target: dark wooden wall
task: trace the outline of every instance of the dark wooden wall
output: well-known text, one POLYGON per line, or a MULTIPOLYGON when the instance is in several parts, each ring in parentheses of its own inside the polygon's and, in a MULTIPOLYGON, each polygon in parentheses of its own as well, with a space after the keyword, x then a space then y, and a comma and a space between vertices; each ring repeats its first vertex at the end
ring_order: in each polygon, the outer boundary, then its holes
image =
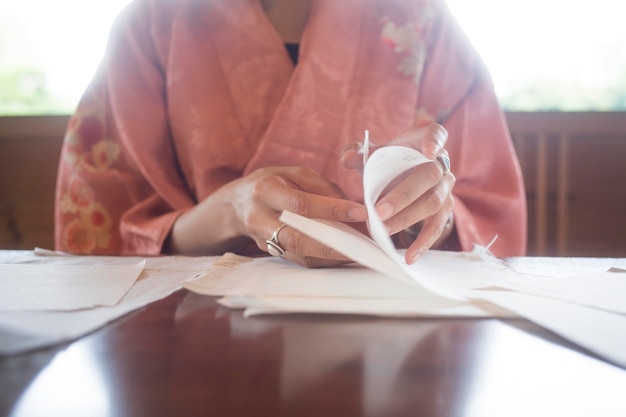
POLYGON ((54 192, 58 162, 64 133, 68 120, 68 116, 46 116, 42 117, 0 117, 0 249, 31 249, 38 247, 54 249, 53 220, 54 192))
POLYGON ((547 112, 543 113, 508 113, 507 117, 524 175, 528 200, 529 228, 529 254, 559 256, 597 256, 626 257, 626 112, 585 113, 547 112))
MULTIPOLYGON (((626 257, 626 113, 507 113, 507 117, 524 174, 529 205, 529 254, 553 256, 605 256, 626 257)), ((63 135, 68 120, 67 116, 46 116, 42 117, 0 117, 0 249, 31 249, 35 247, 53 248, 53 209, 56 172, 63 135)))

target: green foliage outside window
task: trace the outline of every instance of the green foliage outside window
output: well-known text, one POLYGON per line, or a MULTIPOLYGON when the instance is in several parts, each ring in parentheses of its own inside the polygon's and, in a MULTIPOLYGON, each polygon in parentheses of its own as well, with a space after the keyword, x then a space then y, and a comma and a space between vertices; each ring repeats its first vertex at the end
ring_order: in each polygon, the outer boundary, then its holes
POLYGON ((516 111, 626 111, 626 67, 620 79, 611 83, 599 83, 594 86, 586 86, 571 82, 562 82, 550 79, 540 79, 530 80, 507 95, 500 95, 499 100, 505 110, 516 111))
POLYGON ((17 67, 0 70, 0 115, 24 115, 47 114, 59 114, 70 113, 75 105, 69 100, 56 97, 49 91, 46 75, 43 69, 32 67, 17 67))

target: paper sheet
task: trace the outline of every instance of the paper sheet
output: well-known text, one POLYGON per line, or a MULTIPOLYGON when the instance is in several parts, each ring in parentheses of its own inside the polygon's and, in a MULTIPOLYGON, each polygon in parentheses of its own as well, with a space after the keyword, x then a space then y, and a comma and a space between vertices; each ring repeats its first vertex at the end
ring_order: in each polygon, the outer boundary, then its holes
MULTIPOLYGON (((48 346, 77 338, 97 329, 109 322, 150 303, 163 298, 180 288, 182 282, 194 276, 211 265, 216 257, 172 257, 146 258, 146 266, 139 278, 117 305, 106 307, 99 307, 76 311, 36 311, 0 312, 0 355, 13 354, 36 348, 48 346)), ((8 263, 41 264, 52 269, 64 265, 89 265, 93 268, 108 265, 128 264, 130 262, 139 262, 143 258, 132 258, 97 256, 39 256, 31 252, 18 252, 13 255, 0 258, 0 262, 8 263)))
MULTIPOLYGON (((502 316, 502 308, 512 314, 518 314, 626 367, 626 341, 623 336, 613 336, 611 331, 626 335, 626 323, 623 280, 604 277, 593 280, 532 281, 515 274, 511 269, 489 256, 488 252, 475 254, 481 261, 478 268, 470 262, 472 254, 463 254, 465 259, 448 254, 439 255, 439 263, 424 255, 415 265, 407 265, 401 253, 396 250, 373 206, 384 190, 400 174, 428 160, 420 153, 405 147, 390 146, 379 149, 368 157, 364 151, 364 200, 368 213, 368 226, 372 239, 341 223, 310 219, 286 211, 279 217, 282 222, 321 242, 371 270, 353 275, 354 270, 335 268, 321 273, 309 272, 293 266, 286 272, 273 260, 261 267, 259 259, 247 267, 235 262, 228 269, 215 268, 186 286, 192 290, 207 294, 224 296, 220 301, 223 305, 245 309, 245 315, 294 312, 349 313, 384 315, 475 315, 502 316), (596 326, 576 326, 573 322, 596 322, 596 326)), ((366 133, 365 148, 369 145, 366 133)))
POLYGON ((45 264, 0 264, 0 311, 49 310, 75 310, 89 308, 97 306, 111 306, 117 304, 137 279, 145 265, 145 260, 133 263, 114 265, 102 265, 97 268, 87 265, 59 265, 53 268, 45 264))
POLYGON ((615 272, 601 272, 580 276, 545 278, 503 283, 499 284, 500 288, 566 301, 610 311, 617 313, 626 314, 626 274, 615 272))
MULTIPOLYGON (((470 301, 457 301, 438 296, 413 283, 407 283, 392 279, 379 272, 356 266, 313 270, 300 267, 278 258, 264 258, 252 259, 230 254, 224 256, 196 278, 184 283, 185 287, 195 292, 222 297, 218 302, 227 307, 244 309, 244 315, 299 313, 361 314, 392 317, 415 317, 428 316, 451 317, 501 317, 522 316, 615 363, 626 366, 626 316, 560 299, 570 297, 567 280, 574 279, 573 289, 584 284, 591 293, 614 293, 615 287, 598 285, 586 277, 557 278, 563 287, 561 292, 548 288, 549 294, 542 296, 508 290, 497 289, 506 286, 522 288, 526 291, 542 292, 541 282, 551 282, 544 277, 521 275, 499 262, 487 262, 465 253, 428 251, 420 261, 429 278, 442 280, 449 286, 456 285, 470 297, 470 301)), ((532 264, 532 258, 519 258, 515 264, 532 264)), ((617 303, 624 292, 610 295, 617 303)), ((572 264, 572 260, 561 259, 560 263, 572 264)), ((620 273, 614 279, 619 280, 626 278, 620 273)), ((542 274, 549 273, 550 268, 543 268, 542 274)))
MULTIPOLYGON (((488 306, 479 307, 480 301, 471 302, 454 300, 436 295, 410 280, 404 281, 395 280, 380 272, 357 265, 347 265, 339 268, 308 269, 279 258, 249 258, 227 253, 197 277, 182 284, 185 288, 201 294, 225 297, 220 302, 226 306, 246 309, 246 315, 294 312, 360 314, 383 316, 415 316, 502 317, 511 316, 510 312, 488 306)), ((519 276, 509 269, 502 271, 502 265, 492 266, 466 253, 429 251, 420 262, 423 266, 421 270, 428 279, 436 279, 450 286, 454 285, 465 291, 506 282, 519 276)))
POLYGON ((384 188, 400 174, 418 165, 429 161, 421 153, 406 147, 393 146, 380 149, 370 155, 364 170, 364 199, 368 213, 368 225, 372 239, 342 223, 326 220, 310 219, 285 210, 279 218, 282 222, 319 241, 362 265, 404 282, 413 281, 434 294, 455 300, 465 300, 465 295, 457 287, 448 285, 423 271, 421 263, 407 265, 402 255, 397 251, 375 209, 374 205, 384 188))
POLYGON ((626 316, 612 313, 568 302, 527 294, 505 291, 482 291, 479 297, 506 308, 543 327, 621 366, 626 368, 626 316))

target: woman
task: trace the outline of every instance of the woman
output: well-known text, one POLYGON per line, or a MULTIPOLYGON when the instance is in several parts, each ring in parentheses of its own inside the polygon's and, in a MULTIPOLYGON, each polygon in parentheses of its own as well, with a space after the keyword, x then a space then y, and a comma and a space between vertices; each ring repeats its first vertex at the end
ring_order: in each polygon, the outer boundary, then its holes
POLYGON ((367 128, 377 145, 400 144, 416 148, 432 159, 449 151, 453 174, 436 161, 417 167, 377 203, 376 209, 396 239, 407 247, 406 260, 413 263, 429 247, 469 250, 474 243, 486 244, 498 235, 492 250, 498 257, 524 254, 526 234, 525 202, 520 169, 486 69, 441 0, 180 0, 135 0, 116 20, 104 60, 69 125, 61 158, 57 188, 56 249, 77 253, 142 254, 174 253, 211 255, 231 251, 246 253, 262 250, 308 266, 323 266, 345 261, 343 256, 287 227, 282 229, 278 217, 284 208, 304 215, 359 224, 366 220, 356 142, 367 128), (290 56, 296 44, 300 51, 290 56))

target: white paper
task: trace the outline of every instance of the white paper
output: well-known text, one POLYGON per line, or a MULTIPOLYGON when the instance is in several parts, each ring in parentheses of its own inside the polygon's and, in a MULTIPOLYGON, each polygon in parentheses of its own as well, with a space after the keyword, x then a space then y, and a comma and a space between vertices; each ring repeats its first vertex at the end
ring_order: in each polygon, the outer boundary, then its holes
MULTIPOLYGON (((197 274, 211 265, 216 257, 181 257, 171 256, 167 257, 146 258, 146 266, 139 278, 117 305, 108 307, 99 307, 76 311, 54 311, 0 312, 0 355, 13 354, 36 348, 52 345, 77 338, 97 329, 109 322, 150 303, 163 298, 181 288, 181 283, 197 274)), ((18 263, 42 264, 54 269, 62 265, 90 265, 95 268, 105 265, 127 264, 131 261, 139 262, 141 258, 133 258, 98 256, 38 256, 31 252, 6 252, 0 260, 5 262, 18 263)))
POLYGON ((354 264, 338 268, 308 269, 279 258, 248 258, 227 254, 196 278, 184 283, 184 287, 198 293, 220 296, 227 295, 313 297, 346 297, 357 298, 366 297, 389 298, 408 298, 434 296, 415 284, 396 281, 380 273, 354 264), (231 262, 235 259, 242 259, 239 263, 223 266, 223 260, 231 262), (224 267, 226 271, 220 272, 224 267))
MULTIPOLYGON (((617 265, 617 260, 515 258, 510 261, 520 271, 542 272, 543 277, 539 278, 535 275, 525 276, 513 271, 502 261, 471 253, 428 251, 420 261, 421 271, 427 279, 436 279, 469 295, 471 302, 456 301, 438 296, 415 284, 392 279, 379 272, 355 267, 333 268, 321 270, 309 270, 276 258, 251 259, 232 255, 225 256, 193 281, 185 283, 185 287, 199 292, 223 297, 219 301, 223 306, 245 309, 244 315, 298 313, 330 313, 406 317, 432 316, 451 317, 506 317, 512 315, 520 315, 607 359, 626 366, 626 316, 580 305, 572 301, 564 301, 506 290, 493 290, 507 286, 528 289, 539 292, 542 284, 551 280, 544 277, 554 270, 561 274, 569 274, 577 271, 606 270, 607 265, 617 265)), ((600 285, 587 277, 558 278, 563 291, 547 287, 543 289, 549 297, 567 298, 573 293, 589 292, 620 291, 612 299, 618 303, 623 292, 614 286, 600 285), (568 289, 568 279, 572 279, 573 289, 568 289)), ((616 281, 625 278, 622 274, 614 273, 616 281)))
POLYGON ((45 264, 0 264, 0 311, 49 310, 75 310, 89 308, 97 306, 111 306, 117 304, 137 279, 145 265, 145 260, 129 264, 111 265, 102 265, 96 268, 90 265, 59 265, 53 268, 45 264))
POLYGON ((626 367, 626 316, 553 299, 508 291, 480 291, 480 297, 508 309, 537 324, 619 365, 626 367))
MULTIPOLYGON (((230 270, 212 271, 210 283, 193 283, 187 288, 225 296, 219 301, 224 305, 245 309, 245 315, 297 312, 373 314, 378 315, 474 315, 472 309, 481 310, 485 315, 499 316, 502 308, 523 316, 617 363, 626 364, 626 315, 607 312, 622 312, 625 306, 620 297, 624 293, 622 283, 607 284, 607 280, 577 282, 564 279, 560 282, 536 281, 521 277, 505 265, 478 253, 466 254, 465 265, 449 254, 443 254, 437 263, 425 256, 413 265, 407 265, 401 253, 397 251, 374 207, 380 196, 392 181, 408 170, 428 161, 422 154, 409 148, 392 146, 379 149, 364 159, 364 202, 368 212, 368 223, 371 239, 340 223, 306 218, 286 211, 279 217, 282 222, 319 241, 367 268, 392 278, 388 287, 382 282, 371 281, 373 276, 363 272, 362 281, 339 269, 331 269, 318 277, 291 266, 292 271, 283 274, 280 269, 262 266, 255 275, 249 267, 244 275, 237 275, 238 264, 230 270), (410 280, 422 291, 421 296, 414 292, 410 280), (405 293, 399 295, 397 285, 406 286, 405 293), (509 288, 505 291, 493 291, 494 288, 509 288), (477 256, 481 262, 470 263, 477 256), (498 308, 490 310, 489 303, 498 308)), ((542 275, 550 275, 550 270, 543 269, 542 275)))
MULTIPOLYGON (((479 305, 480 301, 469 302, 449 299, 432 293, 413 281, 401 281, 392 279, 382 273, 354 264, 336 268, 308 269, 279 258, 249 258, 227 253, 197 277, 182 284, 185 288, 201 294, 225 297, 219 301, 226 306, 245 309, 245 315, 285 313, 332 313, 414 317, 419 316, 494 317, 511 316, 510 312, 479 305)), ((492 285, 516 278, 517 274, 509 270, 503 271, 500 264, 494 269, 481 260, 466 253, 430 251, 421 259, 422 269, 428 279, 436 279, 449 286, 455 286, 465 291, 492 285)))
POLYGON ((309 219, 288 211, 281 213, 280 221, 321 242, 358 263, 402 281, 412 280, 424 288, 440 296, 456 300, 467 299, 462 291, 439 280, 430 278, 422 271, 419 263, 409 266, 395 247, 374 207, 381 194, 390 183, 404 172, 429 161, 419 151, 403 146, 387 146, 379 149, 368 157, 363 173, 364 201, 368 214, 368 227, 372 239, 339 222, 309 219))
POLYGON ((614 272, 603 272, 594 274, 579 276, 532 279, 498 284, 502 288, 519 292, 532 294, 575 303, 618 313, 626 314, 626 274, 614 272))
POLYGON ((411 280, 402 267, 393 259, 388 256, 376 243, 366 236, 352 228, 342 223, 329 220, 311 219, 284 210, 280 217, 280 221, 321 242, 354 261, 371 269, 403 282, 410 282, 411 280))

